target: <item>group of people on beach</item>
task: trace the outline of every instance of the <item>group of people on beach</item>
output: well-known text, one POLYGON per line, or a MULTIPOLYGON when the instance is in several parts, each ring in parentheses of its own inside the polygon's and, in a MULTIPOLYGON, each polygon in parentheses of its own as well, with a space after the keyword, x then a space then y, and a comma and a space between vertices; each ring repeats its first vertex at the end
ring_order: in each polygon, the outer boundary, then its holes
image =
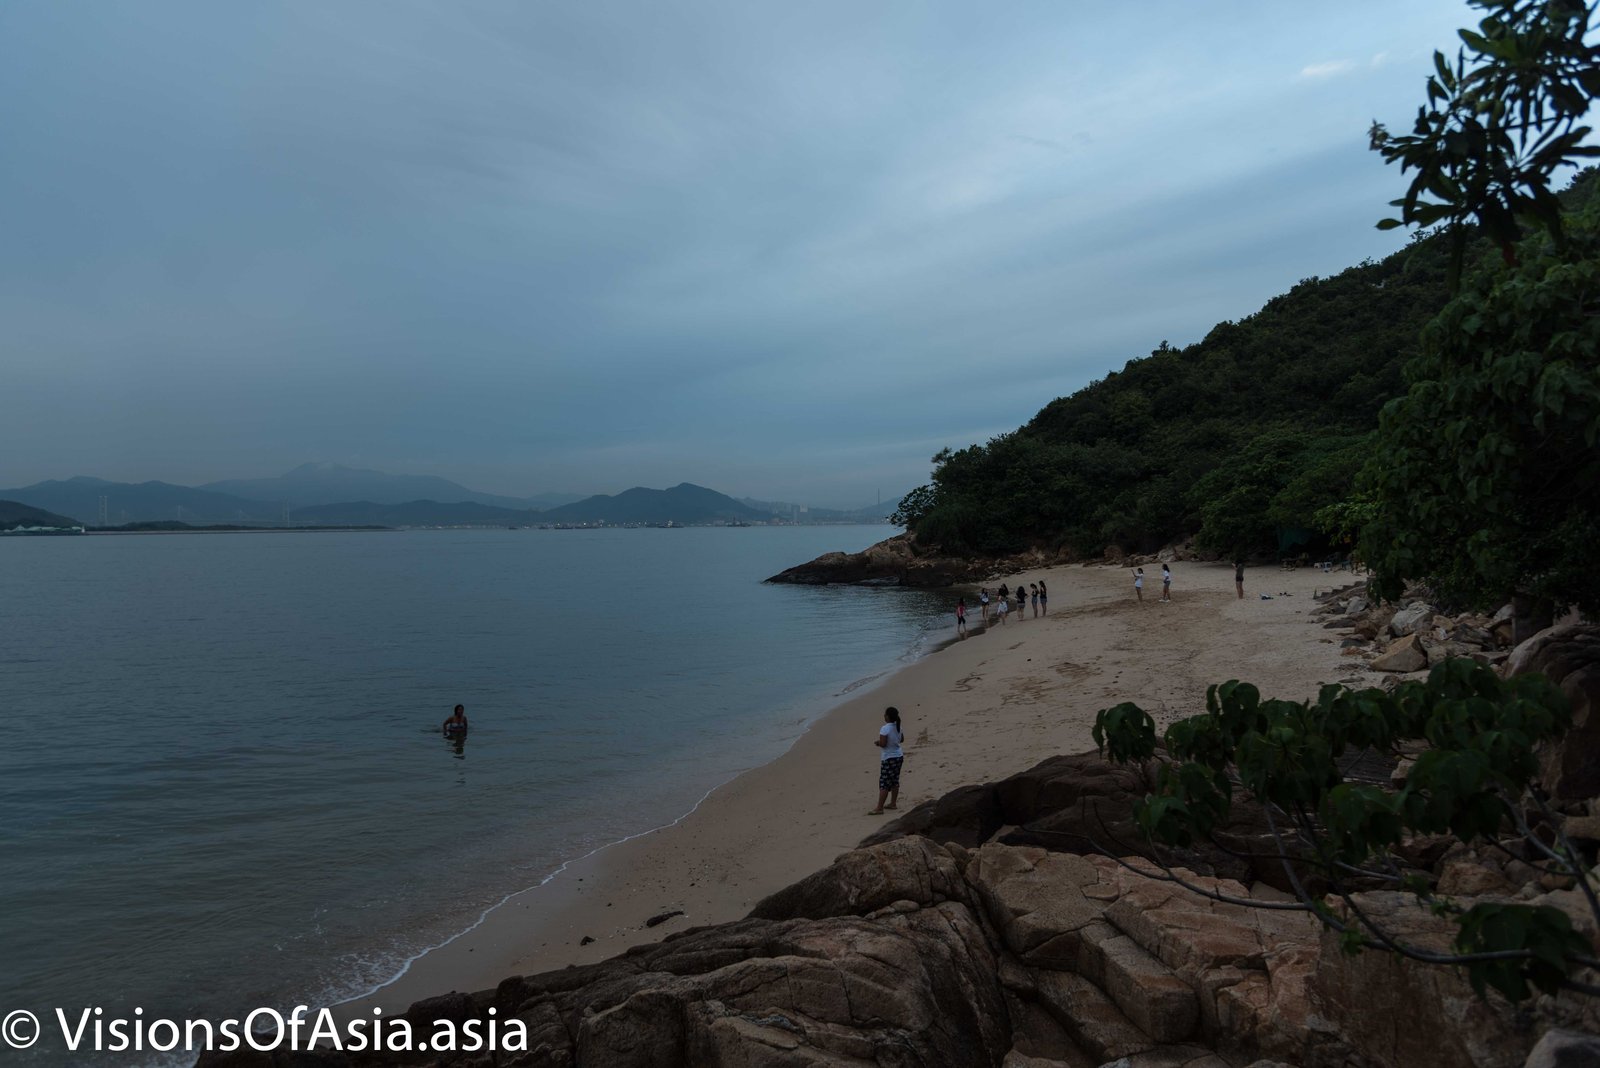
MULTIPOLYGON (((1171 600, 1170 591, 1172 576, 1169 564, 1162 563, 1161 578, 1162 584, 1161 595, 1158 601, 1165 603, 1171 600)), ((1144 571, 1142 567, 1136 567, 1133 571, 1133 583, 1137 600, 1143 602, 1144 571)))
MULTIPOLYGON (((1026 589, 1019 583, 1013 591, 1005 583, 998 587, 993 604, 993 614, 996 622, 1003 625, 1011 611, 1013 598, 1019 618, 1026 618, 1026 609, 1031 604, 1034 617, 1048 614, 1048 591, 1045 581, 1030 582, 1026 589)), ((955 611, 958 638, 964 638, 968 635, 967 620, 967 606, 964 597, 959 598, 955 611)), ((978 599, 981 621, 986 625, 990 622, 991 600, 989 588, 984 587, 979 590, 978 599)))

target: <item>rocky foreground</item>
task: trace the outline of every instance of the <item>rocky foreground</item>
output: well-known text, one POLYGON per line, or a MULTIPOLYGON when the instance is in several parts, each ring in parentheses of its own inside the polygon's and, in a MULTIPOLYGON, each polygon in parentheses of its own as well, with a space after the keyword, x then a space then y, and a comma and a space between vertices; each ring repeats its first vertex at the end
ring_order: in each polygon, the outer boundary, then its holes
MULTIPOLYGON (((1513 1009, 1496 995, 1478 998, 1458 972, 1371 951, 1349 955, 1305 913, 1214 902, 1100 852, 1133 852, 1132 804, 1151 787, 1148 770, 1109 765, 1093 754, 1053 758, 999 783, 961 788, 909 812, 824 869, 765 899, 742 921, 690 930, 594 965, 505 979, 496 989, 417 1002, 405 1015, 419 1034, 431 1033, 439 1021, 523 1020, 530 1033, 526 1052, 457 1056, 336 1053, 210 1055, 203 1065, 371 1065, 397 1063, 556 1066, 991 1066, 995 1068, 1268 1068, 1502 1068, 1600 1065, 1600 998, 1563 993, 1513 1009)), ((1511 856, 1472 852, 1450 838, 1412 842, 1409 860, 1448 894, 1537 902, 1563 908, 1592 939, 1600 939, 1576 889, 1511 856)), ((1267 856, 1260 814, 1242 805, 1218 844, 1180 855, 1194 885, 1267 904, 1287 902, 1281 866, 1267 856)), ((1516 650, 1510 670, 1543 670, 1574 699, 1579 740, 1600 725, 1600 630, 1578 627, 1547 632, 1516 650)), ((1446 950, 1452 929, 1406 894, 1373 890, 1355 900, 1398 934, 1446 950)), ((1600 837, 1600 807, 1589 797, 1560 803, 1564 830, 1592 855, 1600 837)), ((1600 760, 1600 750, 1585 739, 1576 751, 1549 755, 1568 788, 1600 760)), ((1377 760, 1361 772, 1379 782, 1399 769, 1377 760)))

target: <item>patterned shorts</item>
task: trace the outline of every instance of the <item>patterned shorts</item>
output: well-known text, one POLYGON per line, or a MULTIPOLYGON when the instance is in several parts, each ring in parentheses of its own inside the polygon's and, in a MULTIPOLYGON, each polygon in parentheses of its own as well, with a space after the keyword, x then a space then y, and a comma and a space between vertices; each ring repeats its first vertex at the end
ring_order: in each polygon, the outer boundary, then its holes
POLYGON ((879 789, 884 790, 893 790, 898 788, 903 757, 881 759, 880 766, 879 789))

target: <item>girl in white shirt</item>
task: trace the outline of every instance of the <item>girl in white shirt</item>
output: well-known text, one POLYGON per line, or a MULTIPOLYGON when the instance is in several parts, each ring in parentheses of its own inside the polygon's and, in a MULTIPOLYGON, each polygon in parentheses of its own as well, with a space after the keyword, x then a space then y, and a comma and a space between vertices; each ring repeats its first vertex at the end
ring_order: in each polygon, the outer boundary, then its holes
POLYGON ((880 729, 875 743, 880 749, 879 797, 876 809, 870 811, 871 816, 881 814, 886 810, 896 810, 900 773, 903 760, 903 728, 898 710, 892 706, 885 709, 884 724, 880 729))

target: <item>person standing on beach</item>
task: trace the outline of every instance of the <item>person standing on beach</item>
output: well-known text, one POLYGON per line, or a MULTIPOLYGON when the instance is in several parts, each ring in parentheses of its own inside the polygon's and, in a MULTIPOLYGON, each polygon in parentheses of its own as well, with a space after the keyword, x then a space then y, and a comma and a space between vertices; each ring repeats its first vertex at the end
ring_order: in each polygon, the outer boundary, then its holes
POLYGON ((1047 588, 1045 583, 1042 579, 1038 584, 1039 590, 1039 603, 1042 614, 1048 615, 1047 598, 1047 588))
POLYGON ((1037 618, 1039 614, 1039 591, 1036 583, 1029 583, 1029 594, 1033 617, 1037 618))
POLYGON ((1001 602, 1006 602, 1009 598, 1009 591, 1007 585, 1003 584, 998 589, 998 597, 1001 602))
POLYGON ((1020 618, 1026 618, 1025 610, 1026 602, 1026 593, 1020 582, 1015 589, 1016 606, 1020 618))
POLYGON ((881 750, 880 759, 879 794, 877 806, 869 815, 880 815, 884 810, 896 810, 901 769, 903 762, 903 727, 898 710, 893 706, 886 708, 884 715, 884 724, 880 729, 875 743, 881 750))
POLYGON ((1137 598, 1142 603, 1143 572, 1141 568, 1136 568, 1134 574, 1134 586, 1137 598))
POLYGON ((1244 599, 1244 594, 1243 584, 1244 578, 1244 564, 1242 560, 1236 560, 1235 567, 1235 579, 1237 595, 1238 599, 1244 599))
POLYGON ((1161 600, 1164 602, 1170 602, 1171 571, 1168 565, 1164 563, 1162 566, 1162 591, 1161 600))
POLYGON ((981 620, 987 627, 990 600, 987 588, 980 588, 979 595, 981 620))
POLYGON ((1005 625, 1009 605, 1009 600, 1002 596, 998 601, 996 607, 996 619, 999 624, 1005 625))
POLYGON ((966 613, 966 609, 964 597, 960 597, 956 609, 956 626, 958 637, 963 639, 967 636, 966 613))

